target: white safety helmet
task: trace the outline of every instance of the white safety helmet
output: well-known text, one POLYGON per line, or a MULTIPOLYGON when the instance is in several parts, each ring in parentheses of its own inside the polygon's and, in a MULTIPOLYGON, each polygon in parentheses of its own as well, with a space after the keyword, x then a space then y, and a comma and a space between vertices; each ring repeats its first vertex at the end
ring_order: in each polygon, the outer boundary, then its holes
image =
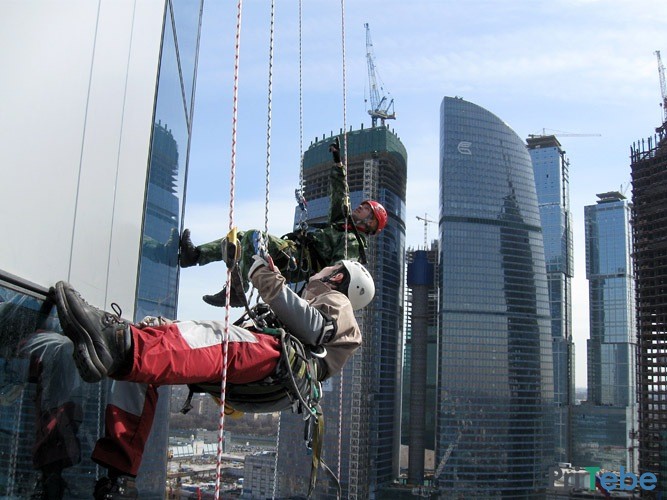
POLYGON ((375 285, 372 277, 366 268, 357 261, 343 260, 340 262, 348 272, 350 277, 347 295, 354 310, 358 310, 368 305, 373 299, 375 292, 375 285))

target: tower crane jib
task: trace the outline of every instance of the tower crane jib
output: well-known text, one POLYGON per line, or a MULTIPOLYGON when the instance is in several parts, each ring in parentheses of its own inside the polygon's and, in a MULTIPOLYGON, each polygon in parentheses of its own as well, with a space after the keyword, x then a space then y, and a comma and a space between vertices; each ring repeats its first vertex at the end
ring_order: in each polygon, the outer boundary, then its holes
POLYGON ((659 76, 661 96, 661 106, 663 110, 663 122, 667 124, 667 85, 665 75, 665 68, 662 62, 661 57, 660 51, 656 49, 655 53, 657 58, 659 76))
POLYGON ((384 90, 377 82, 378 78, 375 62, 369 24, 365 22, 366 36, 366 53, 368 70, 370 102, 370 108, 368 112, 371 117, 373 126, 377 126, 378 117, 381 121, 382 126, 387 119, 395 119, 395 115, 393 107, 394 101, 385 95, 379 93, 384 90))

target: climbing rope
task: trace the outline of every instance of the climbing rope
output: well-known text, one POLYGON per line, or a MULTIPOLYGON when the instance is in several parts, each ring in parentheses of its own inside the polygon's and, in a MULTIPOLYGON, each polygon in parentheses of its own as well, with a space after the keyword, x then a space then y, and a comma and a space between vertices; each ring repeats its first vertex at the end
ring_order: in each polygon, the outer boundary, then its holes
MULTIPOLYGON (((215 500, 219 500, 222 460, 222 451, 224 436, 224 426, 226 391, 230 315, 231 311, 230 307, 231 279, 232 267, 227 268, 226 300, 225 317, 222 346, 223 352, 221 386, 219 427, 216 465, 215 500)), ((238 102, 238 90, 241 24, 242 16, 242 0, 238 0, 237 9, 237 19, 235 45, 235 54, 233 88, 232 135, 230 175, 229 229, 231 233, 234 225, 235 179, 236 161, 238 102)))
MULTIPOLYGON (((346 87, 346 57, 345 34, 345 1, 341 0, 341 39, 342 61, 342 97, 343 119, 343 147, 342 156, 346 171, 345 180, 345 204, 344 211, 346 218, 350 211, 349 188, 347 180, 347 165, 348 151, 347 130, 346 117, 347 113, 346 108, 346 98, 347 94, 346 87)), ((344 254, 346 260, 348 255, 348 229, 346 223, 345 228, 345 239, 344 254)))
MULTIPOLYGON (((264 232, 267 238, 269 233, 269 211, 270 189, 271 141, 272 119, 272 89, 273 67, 274 34, 275 32, 275 1, 271 0, 270 13, 270 29, 268 73, 267 122, 266 147, 265 195, 264 232)), ((274 465, 274 478, 272 492, 272 498, 276 497, 277 476, 278 466, 278 459, 280 428, 280 415, 279 413, 278 430, 276 437, 276 449, 274 465)))
POLYGON ((305 186, 303 160, 304 156, 303 147, 304 126, 303 111, 303 92, 302 33, 302 1, 299 0, 298 39, 299 55, 299 59, 298 63, 299 67, 299 123, 299 186, 298 190, 295 194, 300 210, 298 225, 301 231, 307 230, 307 207, 304 195, 305 186))
POLYGON ((269 220, 269 202, 270 190, 271 136, 272 114, 272 88, 273 66, 274 32, 275 23, 274 20, 274 13, 275 7, 274 0, 271 0, 270 17, 270 39, 269 43, 268 84, 267 115, 266 155, 265 188, 265 198, 264 229, 265 235, 269 234, 268 230, 269 220))
MULTIPOLYGON (((349 191, 347 176, 348 144, 347 137, 346 110, 346 68, 345 45, 345 1, 341 0, 341 34, 342 56, 342 73, 343 127, 343 161, 346 169, 345 176, 345 190, 346 216, 348 216, 350 208, 349 191)), ((343 392, 343 383, 344 381, 343 370, 341 370, 340 375, 339 397, 338 432, 338 448, 337 477, 341 479, 342 457, 342 444, 343 392)), ((345 224, 345 247, 344 252, 346 260, 348 255, 348 235, 347 224, 345 224)))

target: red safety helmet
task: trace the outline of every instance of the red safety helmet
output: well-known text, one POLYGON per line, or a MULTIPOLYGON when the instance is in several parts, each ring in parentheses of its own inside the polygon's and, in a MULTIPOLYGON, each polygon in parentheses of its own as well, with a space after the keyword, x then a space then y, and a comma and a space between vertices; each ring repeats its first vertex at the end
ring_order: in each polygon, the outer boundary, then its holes
POLYGON ((383 205, 376 201, 368 199, 370 200, 364 200, 361 204, 366 204, 370 207, 377 222, 377 228, 374 232, 368 233, 373 235, 379 233, 386 226, 388 219, 388 215, 386 210, 383 205))

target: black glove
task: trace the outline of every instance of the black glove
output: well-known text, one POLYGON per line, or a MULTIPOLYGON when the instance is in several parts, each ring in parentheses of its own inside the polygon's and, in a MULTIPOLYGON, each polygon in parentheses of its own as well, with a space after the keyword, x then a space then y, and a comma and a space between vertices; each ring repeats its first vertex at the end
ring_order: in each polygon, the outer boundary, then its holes
POLYGON ((334 163, 341 164, 340 147, 339 139, 337 137, 334 142, 329 145, 329 150, 332 154, 333 159, 334 163))

